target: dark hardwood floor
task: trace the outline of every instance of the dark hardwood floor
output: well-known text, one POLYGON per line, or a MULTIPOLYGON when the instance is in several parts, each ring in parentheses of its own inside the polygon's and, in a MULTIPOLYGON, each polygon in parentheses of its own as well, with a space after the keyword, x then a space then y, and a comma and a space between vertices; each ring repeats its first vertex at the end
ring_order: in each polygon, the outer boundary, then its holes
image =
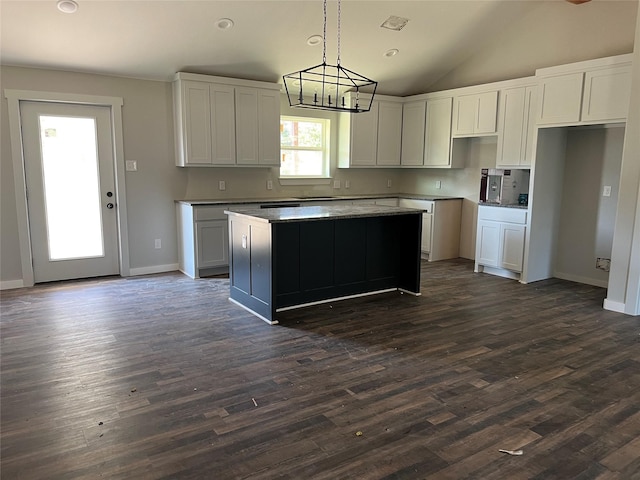
POLYGON ((1 479, 431 479, 640 479, 640 319, 602 310, 604 289, 553 279, 528 285, 473 272, 469 260, 422 263, 422 297, 391 293, 283 312, 279 326, 270 326, 229 302, 227 278, 192 280, 178 273, 124 279, 118 278, 60 283, 1 292, 1 479), (498 449, 523 450, 521 457, 500 453, 498 449))

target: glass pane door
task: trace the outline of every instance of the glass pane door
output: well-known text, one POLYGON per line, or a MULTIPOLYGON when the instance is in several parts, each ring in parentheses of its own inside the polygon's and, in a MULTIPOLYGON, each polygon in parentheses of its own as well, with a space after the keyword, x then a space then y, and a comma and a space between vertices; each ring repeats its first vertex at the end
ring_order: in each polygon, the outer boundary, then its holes
POLYGON ((104 255, 96 132, 96 122, 94 118, 39 115, 39 123, 42 158, 42 169, 45 205, 45 212, 49 260, 53 261, 80 258, 100 257, 104 255))

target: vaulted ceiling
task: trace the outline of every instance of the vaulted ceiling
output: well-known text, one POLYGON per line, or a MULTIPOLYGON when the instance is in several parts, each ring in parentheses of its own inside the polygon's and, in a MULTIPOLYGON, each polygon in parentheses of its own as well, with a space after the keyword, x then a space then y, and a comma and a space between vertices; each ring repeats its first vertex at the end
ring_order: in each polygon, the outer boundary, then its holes
MULTIPOLYGON (((77 0, 80 9, 74 14, 60 13, 54 0, 0 0, 0 62, 4 65, 28 66, 163 80, 169 80, 179 71, 279 82, 284 74, 321 63, 323 45, 309 46, 306 39, 323 33, 323 2, 319 0, 145 0, 77 0), (221 29, 215 25, 222 17, 233 20, 233 28, 221 29)), ((401 1, 341 0, 341 65, 379 82, 378 93, 406 95, 532 75, 537 68, 632 51, 638 0, 595 0, 579 5, 560 0, 419 0, 401 1), (407 17, 408 23, 399 31, 382 28, 381 24, 390 16, 407 17), (399 50, 395 56, 384 56, 391 48, 399 50)), ((327 7, 327 63, 335 63, 337 47, 337 1, 329 0, 327 7)))

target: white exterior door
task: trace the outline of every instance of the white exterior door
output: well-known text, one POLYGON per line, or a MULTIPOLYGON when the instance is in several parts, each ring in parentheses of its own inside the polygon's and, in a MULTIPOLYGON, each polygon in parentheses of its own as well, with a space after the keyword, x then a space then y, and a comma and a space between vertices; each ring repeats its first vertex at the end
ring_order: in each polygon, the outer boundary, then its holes
POLYGON ((31 247, 35 282, 42 282, 119 274, 119 261, 117 219, 117 202, 115 192, 113 139, 110 107, 58 103, 20 102, 31 247))

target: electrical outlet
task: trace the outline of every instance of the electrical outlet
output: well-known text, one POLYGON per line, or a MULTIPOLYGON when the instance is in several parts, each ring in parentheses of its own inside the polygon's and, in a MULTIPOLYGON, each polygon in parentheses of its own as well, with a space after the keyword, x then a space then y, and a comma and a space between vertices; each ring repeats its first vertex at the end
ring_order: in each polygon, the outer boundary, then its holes
POLYGON ((266 185, 267 190, 272 190, 273 188, 273 184, 272 180, 267 180, 266 185))
POLYGON ((335 189, 339 189, 340 187, 340 180, 334 180, 333 184, 333 188, 335 189))
POLYGON ((128 160, 124 163, 126 163, 126 171, 137 171, 137 161, 132 160, 128 160))
POLYGON ((442 184, 440 180, 436 180, 435 183, 435 187, 436 189, 440 189, 442 184))
POLYGON ((603 188, 603 196, 606 197, 610 197, 611 195, 611 186, 605 185, 603 188))
POLYGON ((599 257, 596 260, 596 269, 599 269, 608 272, 610 269, 610 264, 611 260, 607 258, 603 258, 599 257))
POLYGON ((349 189, 350 187, 350 182, 349 180, 345 180, 345 181, 344 185, 346 189, 349 189))
POLYGON ((219 190, 222 191, 226 190, 226 182, 224 180, 220 180, 219 183, 219 190))
POLYGON ((391 188, 392 184, 392 183, 391 179, 388 179, 387 182, 387 188, 391 188))
POLYGON ((161 247, 161 239, 155 239, 155 249, 160 249, 161 247))

